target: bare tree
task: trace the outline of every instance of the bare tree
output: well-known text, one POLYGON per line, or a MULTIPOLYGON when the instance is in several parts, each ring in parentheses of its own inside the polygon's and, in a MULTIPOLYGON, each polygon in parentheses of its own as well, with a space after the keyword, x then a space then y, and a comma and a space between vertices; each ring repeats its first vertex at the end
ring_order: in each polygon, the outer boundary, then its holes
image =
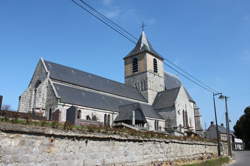
POLYGON ((11 111, 11 106, 9 105, 3 105, 1 109, 1 110, 6 111, 11 111))

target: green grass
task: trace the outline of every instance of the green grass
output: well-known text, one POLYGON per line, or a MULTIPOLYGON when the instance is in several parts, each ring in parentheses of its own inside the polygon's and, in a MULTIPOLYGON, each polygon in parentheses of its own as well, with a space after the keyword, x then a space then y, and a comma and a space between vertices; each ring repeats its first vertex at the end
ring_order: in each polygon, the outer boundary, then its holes
POLYGON ((221 157, 223 158, 214 159, 205 161, 205 162, 194 164, 182 165, 185 166, 222 166, 224 164, 229 163, 230 160, 229 157, 221 157))

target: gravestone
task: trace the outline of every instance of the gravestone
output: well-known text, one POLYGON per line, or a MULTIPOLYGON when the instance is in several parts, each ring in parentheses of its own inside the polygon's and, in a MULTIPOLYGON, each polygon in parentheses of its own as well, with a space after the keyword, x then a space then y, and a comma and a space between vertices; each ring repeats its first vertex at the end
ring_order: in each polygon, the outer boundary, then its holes
POLYGON ((77 108, 73 106, 70 107, 70 108, 66 110, 66 121, 74 125, 76 124, 77 118, 77 108))

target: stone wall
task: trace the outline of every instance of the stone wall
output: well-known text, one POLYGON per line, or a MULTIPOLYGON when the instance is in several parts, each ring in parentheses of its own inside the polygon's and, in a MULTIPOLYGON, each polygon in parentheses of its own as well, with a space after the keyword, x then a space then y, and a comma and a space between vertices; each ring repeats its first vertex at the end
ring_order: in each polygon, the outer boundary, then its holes
POLYGON ((45 109, 45 102, 47 98, 47 92, 48 80, 47 73, 43 65, 42 60, 40 60, 37 65, 34 73, 28 87, 22 94, 19 99, 19 106, 18 111, 21 112, 30 112, 38 110, 39 111, 44 111, 45 109))
MULTIPOLYGON (((176 112, 177 110, 176 117, 176 124, 178 128, 181 124, 181 126, 184 127, 183 118, 183 111, 187 111, 188 121, 188 126, 191 130, 195 131, 195 124, 194 113, 194 109, 191 104, 188 97, 186 92, 185 91, 183 86, 181 86, 175 104, 176 112)), ((182 127, 182 132, 186 131, 183 128, 182 127)))
POLYGON ((216 144, 210 143, 188 141, 184 141, 156 139, 146 139, 131 137, 123 137, 116 135, 88 134, 88 133, 83 134, 75 132, 67 132, 53 129, 38 127, 29 127, 21 125, 13 125, 1 123, 0 128, 0 165, 17 166, 54 166, 58 165, 63 166, 72 166, 117 165, 149 165, 154 162, 169 161, 180 159, 189 159, 198 157, 207 154, 214 154, 217 152, 216 148, 216 144))

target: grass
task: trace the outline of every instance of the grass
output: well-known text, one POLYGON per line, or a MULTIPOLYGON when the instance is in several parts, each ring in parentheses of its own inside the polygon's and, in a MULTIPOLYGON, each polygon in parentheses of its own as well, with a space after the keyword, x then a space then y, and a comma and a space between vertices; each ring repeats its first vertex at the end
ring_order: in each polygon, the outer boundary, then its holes
POLYGON ((213 159, 205 161, 205 162, 193 164, 183 165, 184 166, 221 166, 227 163, 229 163, 230 160, 229 157, 220 157, 222 158, 213 159))

